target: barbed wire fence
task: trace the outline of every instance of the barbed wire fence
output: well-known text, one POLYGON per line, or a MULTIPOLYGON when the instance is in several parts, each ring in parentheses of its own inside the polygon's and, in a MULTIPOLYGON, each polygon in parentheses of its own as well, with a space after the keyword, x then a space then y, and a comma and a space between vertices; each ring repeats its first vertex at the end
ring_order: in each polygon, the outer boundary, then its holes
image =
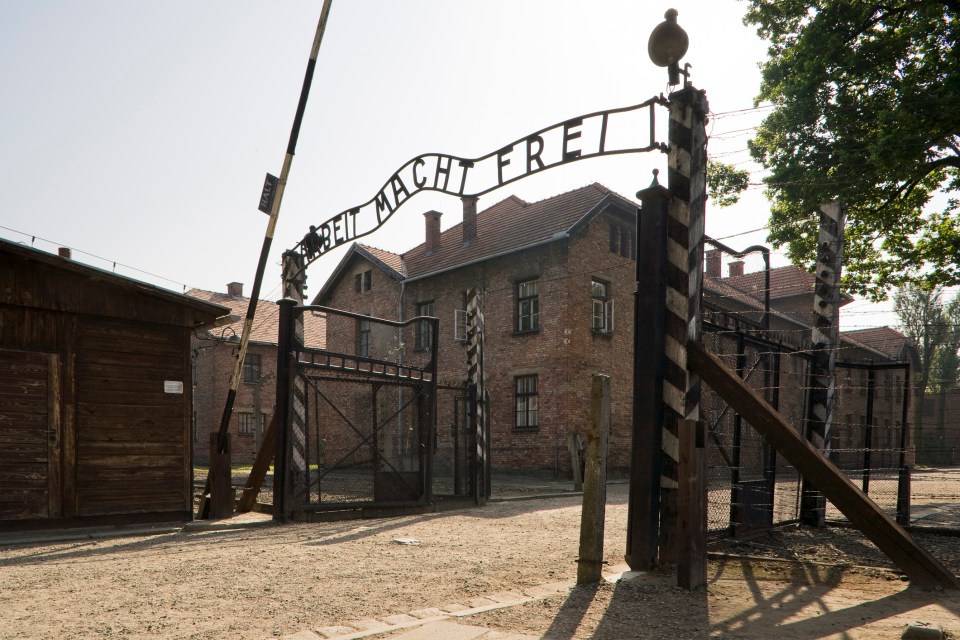
MULTIPOLYGON (((870 330, 842 333, 837 358, 835 404, 828 457, 883 509, 903 525, 960 530, 960 410, 960 388, 920 395, 915 387, 919 374, 907 351, 890 349, 892 332, 870 330)), ((765 267, 760 254, 730 255, 721 251, 708 258, 705 295, 704 344, 799 429, 806 430, 811 353, 809 338, 809 298, 797 294, 800 288, 786 271, 771 279, 762 278, 765 267)), ((744 420, 729 408, 711 388, 705 387, 702 411, 708 430, 709 488, 708 527, 713 537, 739 537, 799 520, 801 475, 744 420)), ((869 314, 858 308, 857 327, 875 327, 890 315, 878 310, 878 323, 871 324, 869 314)), ((828 503, 826 517, 829 522, 844 523, 844 514, 828 503)))

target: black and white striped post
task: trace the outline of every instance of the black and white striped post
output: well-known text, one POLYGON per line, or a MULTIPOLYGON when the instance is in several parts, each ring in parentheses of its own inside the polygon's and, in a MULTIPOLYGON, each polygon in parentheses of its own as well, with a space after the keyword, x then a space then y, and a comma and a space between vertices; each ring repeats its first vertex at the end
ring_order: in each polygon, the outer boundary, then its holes
MULTIPOLYGON (((829 456, 835 392, 835 366, 839 333, 839 316, 840 282, 843 248, 843 234, 846 212, 838 201, 821 205, 818 239, 818 254, 811 339, 813 353, 809 377, 809 394, 806 436, 817 449, 829 456)), ((803 479, 799 519, 804 523, 816 527, 824 527, 826 501, 821 492, 808 480, 803 479)))
MULTIPOLYGON (((326 28, 332 0, 324 0, 304 76, 297 108, 289 137, 288 144, 279 178, 267 174, 259 209, 268 214, 269 218, 265 232, 237 354, 237 358, 231 378, 218 432, 219 451, 224 452, 227 447, 227 436, 242 372, 264 275, 279 215, 281 203, 295 152, 314 73, 319 50, 326 28)), ((205 490, 197 510, 197 519, 207 518, 209 514, 209 504, 210 478, 208 474, 205 490)))
POLYGON ((703 275, 704 214, 706 198, 706 119, 709 107, 704 92, 693 87, 678 65, 688 46, 687 34, 676 24, 677 12, 671 8, 650 36, 648 51, 654 64, 668 68, 670 85, 676 85, 684 75, 684 87, 669 95, 668 177, 666 190, 657 183, 637 194, 643 203, 640 227, 635 328, 634 424, 630 505, 628 511, 627 561, 634 570, 648 569, 654 564, 675 563, 678 553, 679 423, 683 420, 699 421, 700 379, 687 370, 686 341, 700 339, 700 305, 703 275), (646 447, 660 454, 644 455, 640 449, 646 447))
POLYGON ((473 287, 467 291, 467 352, 469 400, 475 445, 473 472, 473 486, 474 500, 479 504, 487 495, 489 461, 487 460, 485 392, 483 374, 483 329, 484 321, 482 309, 483 296, 480 287, 473 287))
POLYGON ((687 369, 686 344, 688 340, 699 340, 701 333, 700 306, 703 276, 703 247, 706 192, 706 120, 708 105, 704 92, 687 83, 686 87, 669 95, 669 122, 668 189, 672 197, 668 209, 666 266, 666 327, 665 350, 667 362, 664 373, 664 419, 662 448, 664 457, 662 473, 660 523, 660 561, 675 562, 677 553, 677 491, 679 452, 678 425, 681 420, 698 421, 700 412, 701 380, 687 369))

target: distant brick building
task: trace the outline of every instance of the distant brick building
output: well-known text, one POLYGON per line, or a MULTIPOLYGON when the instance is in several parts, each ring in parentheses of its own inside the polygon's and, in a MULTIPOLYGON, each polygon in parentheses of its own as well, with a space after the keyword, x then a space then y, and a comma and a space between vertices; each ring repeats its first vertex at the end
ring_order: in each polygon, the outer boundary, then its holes
MULTIPOLYGON (((636 204, 597 183, 531 204, 513 195, 477 214, 477 199, 463 199, 463 221, 441 232, 441 212, 425 212, 425 242, 401 255, 354 243, 312 303, 392 320, 403 320, 422 315, 439 317, 439 382, 456 385, 466 377, 465 291, 476 285, 484 289, 485 359, 494 469, 570 469, 566 446, 569 433, 585 431, 591 373, 611 376, 611 428, 609 464, 612 474, 628 470, 631 433, 634 299, 637 242, 636 204)), ((795 266, 771 270, 770 325, 765 337, 808 350, 815 277, 795 266)), ((716 308, 757 320, 763 311, 764 273, 743 273, 743 262, 730 264, 730 273, 723 278, 719 256, 708 252, 703 296, 716 308)), ((780 405, 797 422, 805 418, 804 384, 791 384, 780 405)), ((890 361, 891 356, 871 346, 844 337, 842 349, 858 351, 865 359, 890 361)), ((355 336, 337 338, 362 343, 360 325, 355 336)))
MULTIPOLYGON (((209 435, 219 429, 231 377, 235 366, 241 334, 250 299, 243 296, 243 284, 234 282, 227 285, 227 293, 221 293, 195 289, 186 292, 188 296, 229 308, 236 321, 193 336, 191 343, 193 371, 194 399, 192 419, 195 463, 206 464, 209 460, 209 435)), ((229 428, 232 440, 231 459, 234 464, 252 464, 275 405, 277 338, 279 307, 275 302, 260 300, 257 305, 254 322, 229 428)), ((305 327, 308 344, 320 346, 324 338, 323 318, 308 317, 305 327)))

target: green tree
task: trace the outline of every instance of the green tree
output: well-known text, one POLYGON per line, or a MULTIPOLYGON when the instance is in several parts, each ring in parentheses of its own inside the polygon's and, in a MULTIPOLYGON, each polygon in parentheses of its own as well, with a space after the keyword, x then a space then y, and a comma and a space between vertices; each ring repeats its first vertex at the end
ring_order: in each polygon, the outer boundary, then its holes
POLYGON ((931 391, 936 394, 936 428, 935 435, 939 442, 943 442, 946 435, 946 413, 949 393, 956 389, 960 373, 960 324, 960 294, 957 294, 945 308, 942 315, 945 324, 942 331, 942 342, 936 353, 932 364, 929 382, 931 391))
POLYGON ((735 204, 739 199, 739 194, 749 186, 750 175, 748 171, 737 169, 732 165, 710 160, 708 160, 706 174, 708 196, 721 208, 735 204))
POLYGON ((928 286, 960 283, 960 228, 957 194, 960 189, 960 49, 960 2, 943 0, 749 0, 744 21, 770 42, 757 102, 768 101, 774 106, 750 144, 752 155, 770 171, 765 179, 771 205, 770 240, 776 246, 786 246, 792 262, 811 265, 816 261, 817 212, 821 203, 839 199, 847 208, 845 289, 883 299, 891 286, 920 281, 928 286))
POLYGON ((894 292, 894 307, 899 319, 901 331, 917 345, 920 359, 920 371, 916 372, 915 381, 918 401, 914 409, 914 423, 916 431, 918 451, 922 452, 932 444, 931 436, 942 436, 945 422, 944 411, 947 393, 956 387, 960 371, 960 356, 960 293, 944 305, 942 287, 927 288, 909 285, 894 292), (923 406, 928 393, 937 399, 936 434, 924 433, 923 406))

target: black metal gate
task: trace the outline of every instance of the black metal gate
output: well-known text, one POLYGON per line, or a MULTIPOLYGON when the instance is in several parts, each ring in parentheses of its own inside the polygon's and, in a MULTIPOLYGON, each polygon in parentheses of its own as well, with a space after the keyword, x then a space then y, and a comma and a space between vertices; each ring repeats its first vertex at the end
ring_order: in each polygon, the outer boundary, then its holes
POLYGON ((285 377, 287 402, 281 411, 283 443, 276 473, 284 479, 280 501, 275 495, 275 509, 281 509, 284 518, 305 518, 310 512, 379 509, 425 510, 430 507, 432 460, 436 419, 437 318, 417 318, 401 323, 328 308, 282 304, 281 309, 280 355, 287 361, 278 363, 278 372, 285 377), (308 313, 323 316, 326 334, 319 340, 323 349, 304 348, 302 315, 308 313))
POLYGON ((439 385, 437 375, 439 320, 428 316, 397 322, 320 306, 298 306, 285 300, 281 304, 278 373, 278 414, 281 434, 275 486, 274 509, 278 519, 307 519, 323 512, 404 513, 428 511, 434 508, 434 468, 440 469, 436 487, 440 496, 469 495, 476 482, 477 466, 470 453, 475 450, 465 385, 439 385), (311 344, 321 344, 320 348, 304 347, 302 316, 309 313, 323 318, 324 336, 310 336, 311 344))

